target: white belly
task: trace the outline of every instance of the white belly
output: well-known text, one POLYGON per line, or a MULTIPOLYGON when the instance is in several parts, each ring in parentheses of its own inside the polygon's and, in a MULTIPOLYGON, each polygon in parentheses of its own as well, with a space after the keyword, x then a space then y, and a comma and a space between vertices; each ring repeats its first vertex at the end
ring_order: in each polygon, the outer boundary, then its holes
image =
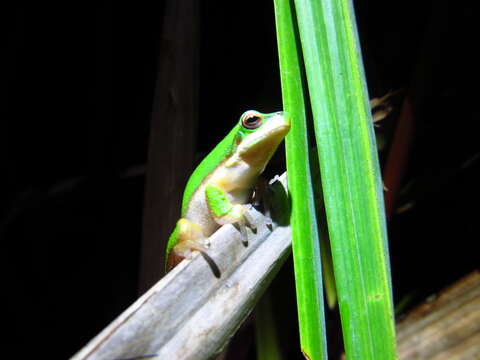
POLYGON ((204 235, 208 237, 213 234, 219 227, 211 215, 206 201, 205 188, 207 184, 212 184, 219 187, 225 191, 230 201, 234 204, 245 204, 249 199, 251 190, 260 172, 252 169, 247 163, 241 161, 233 167, 219 166, 193 194, 184 217, 193 222, 203 227, 204 235))

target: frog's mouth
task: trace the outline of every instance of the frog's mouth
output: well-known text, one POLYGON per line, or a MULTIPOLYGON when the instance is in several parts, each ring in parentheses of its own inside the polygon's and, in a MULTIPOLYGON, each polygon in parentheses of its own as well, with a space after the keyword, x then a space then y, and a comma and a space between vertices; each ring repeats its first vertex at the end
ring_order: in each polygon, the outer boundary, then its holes
POLYGON ((240 158, 252 166, 263 169, 266 165, 279 145, 287 134, 290 128, 290 124, 284 116, 282 112, 278 112, 273 115, 262 126, 259 130, 253 133, 249 134, 239 146, 237 150, 237 153, 240 158))

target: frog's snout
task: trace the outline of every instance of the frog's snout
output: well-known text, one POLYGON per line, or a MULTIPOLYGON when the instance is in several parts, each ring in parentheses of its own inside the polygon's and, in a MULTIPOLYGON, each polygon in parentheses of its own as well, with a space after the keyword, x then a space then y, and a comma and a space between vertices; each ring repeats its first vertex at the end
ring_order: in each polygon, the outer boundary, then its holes
POLYGON ((287 133, 289 130, 291 125, 290 118, 287 113, 286 113, 283 111, 279 111, 274 113, 274 116, 279 116, 283 118, 284 122, 284 123, 286 127, 287 133))

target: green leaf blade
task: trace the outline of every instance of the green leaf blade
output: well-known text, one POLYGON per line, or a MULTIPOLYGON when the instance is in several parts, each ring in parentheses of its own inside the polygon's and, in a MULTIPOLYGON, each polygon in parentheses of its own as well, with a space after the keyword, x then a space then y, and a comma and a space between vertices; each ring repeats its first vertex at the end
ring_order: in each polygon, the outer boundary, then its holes
POLYGON ((361 58, 351 2, 346 0, 328 0, 318 1, 296 0, 296 7, 314 118, 326 213, 329 229, 337 288, 347 357, 351 359, 396 359, 392 301, 381 181, 361 58))
POLYGON ((292 1, 288 0, 274 0, 276 20, 283 102, 285 111, 291 122, 291 129, 286 140, 288 179, 288 184, 292 205, 291 225, 292 229, 292 242, 295 272, 298 314, 299 314, 300 338, 303 353, 310 359, 327 359, 322 280, 319 245, 319 241, 311 172, 309 163, 310 155, 310 149, 308 143, 304 93, 304 88, 302 83, 301 60, 301 53, 292 1))

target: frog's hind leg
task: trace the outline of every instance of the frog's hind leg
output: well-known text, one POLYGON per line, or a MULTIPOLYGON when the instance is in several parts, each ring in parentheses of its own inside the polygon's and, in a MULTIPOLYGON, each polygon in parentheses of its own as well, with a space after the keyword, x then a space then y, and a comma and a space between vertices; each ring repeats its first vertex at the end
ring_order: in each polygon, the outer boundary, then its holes
POLYGON ((198 251, 209 265, 212 271, 217 278, 220 277, 220 270, 213 260, 207 253, 206 237, 204 235, 201 226, 190 221, 187 219, 183 218, 178 221, 174 231, 170 237, 167 249, 167 259, 166 270, 169 271, 184 259, 192 256, 193 251, 198 251))

